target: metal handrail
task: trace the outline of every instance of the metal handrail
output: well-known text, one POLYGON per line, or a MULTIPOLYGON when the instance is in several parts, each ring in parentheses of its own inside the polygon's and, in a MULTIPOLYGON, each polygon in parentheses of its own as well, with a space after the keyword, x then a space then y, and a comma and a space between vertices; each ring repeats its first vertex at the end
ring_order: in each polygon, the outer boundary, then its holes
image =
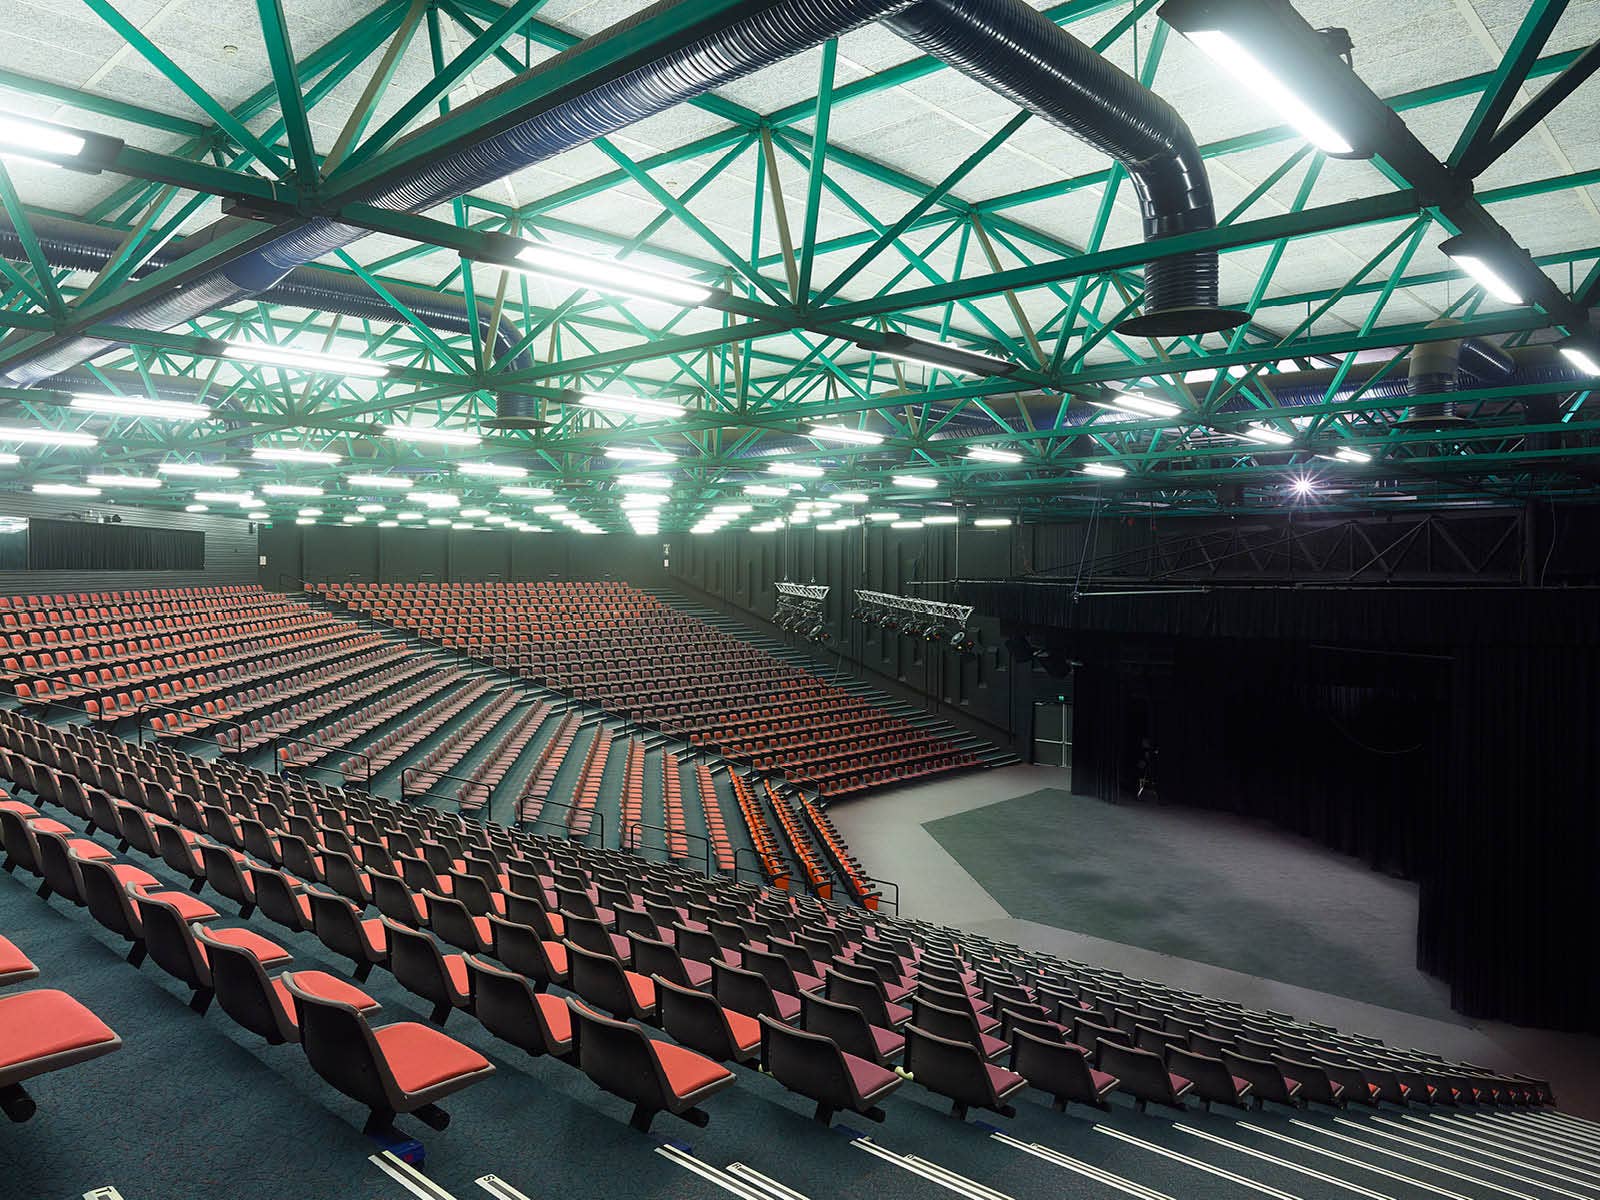
POLYGON ((734 870, 734 882, 738 884, 740 877, 740 854, 745 855, 754 860, 756 865, 752 870, 758 880, 764 884, 771 885, 775 877, 767 872, 760 858, 752 848, 740 846, 734 848, 735 865, 734 870))
MULTIPOLYGON (((190 709, 147 700, 136 706, 131 715, 135 722, 137 744, 143 745, 145 725, 139 719, 148 710, 157 710, 163 712, 174 712, 187 716, 194 715, 190 709)), ((219 719, 211 722, 215 725, 232 726, 241 746, 243 741, 244 724, 230 719, 219 719)), ((196 736, 182 733, 173 736, 196 736)))
MULTIPOLYGON (((492 806, 494 795, 494 787, 482 781, 459 775, 433 771, 429 768, 413 765, 402 769, 400 780, 400 799, 405 800, 412 794, 408 792, 409 781, 413 773, 433 775, 435 779, 452 779, 477 787, 483 788, 485 792, 485 807, 492 806)), ((430 791, 415 793, 419 795, 434 794, 430 791)))
MULTIPOLYGON (((881 887, 886 886, 894 888, 893 900, 888 901, 894 905, 894 915, 898 916, 900 912, 900 886, 894 881, 863 875, 860 877, 866 882, 881 887)), ((880 893, 879 898, 880 902, 889 899, 880 893)))
POLYGON ((685 830, 674 831, 666 827, 635 821, 628 826, 626 831, 628 835, 627 844, 620 847, 637 855, 641 852, 635 832, 645 829, 662 832, 670 837, 675 835, 702 841, 705 846, 705 873, 708 878, 712 877, 711 856, 711 844, 708 837, 685 830))
MULTIPOLYGON (((600 826, 599 838, 601 847, 605 846, 605 825, 603 812, 596 808, 584 810, 590 812, 600 826)), ((546 799, 542 802, 541 809, 552 806, 572 811, 579 811, 579 806, 573 804, 546 799)), ((586 837, 591 835, 592 830, 579 834, 574 834, 569 824, 567 830, 568 837, 586 837)), ((516 825, 519 829, 523 826, 524 822, 519 818, 516 825)))
MULTIPOLYGON (((283 760, 278 752, 284 743, 302 743, 315 746, 307 736, 285 734, 272 738, 266 746, 271 753, 274 765, 274 774, 279 776, 283 775, 283 760)), ((362 752, 333 747, 332 751, 350 757, 362 759, 366 765, 366 776, 361 786, 361 790, 370 792, 372 783, 377 773, 373 769, 373 756, 362 752)), ((302 765, 295 763, 290 769, 303 772, 318 771, 338 771, 338 767, 330 767, 311 763, 302 765)), ((343 786, 351 786, 348 782, 343 786)))

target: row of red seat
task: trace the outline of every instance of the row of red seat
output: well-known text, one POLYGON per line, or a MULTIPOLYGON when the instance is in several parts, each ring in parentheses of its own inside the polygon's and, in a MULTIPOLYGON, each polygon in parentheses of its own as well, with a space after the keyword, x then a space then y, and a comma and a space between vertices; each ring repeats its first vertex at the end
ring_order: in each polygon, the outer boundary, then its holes
POLYGON ((603 723, 597 726, 594 737, 589 746, 565 816, 565 823, 573 837, 585 836, 592 826, 594 814, 610 756, 614 738, 610 729, 603 723))
POLYGON ((479 679, 471 682, 465 687, 432 703, 340 764, 340 772, 348 780, 373 776, 398 761, 417 745, 431 737, 489 690, 488 680, 479 679))
MULTIPOLYGON (((479 740, 502 721, 516 704, 516 694, 507 690, 467 720, 458 725, 408 769, 408 793, 414 794, 427 791, 475 748, 479 740)), ((466 788, 475 793, 473 808, 482 808, 486 788, 466 788)), ((465 810, 466 797, 460 797, 465 810)))
POLYGON ((728 835, 720 803, 710 768, 704 761, 696 761, 693 773, 706 823, 716 869, 730 873, 736 870, 736 858, 732 842, 728 835))
POLYGON ((619 842, 625 847, 637 849, 643 845, 642 831, 634 828, 643 821, 644 779, 644 761, 645 755, 643 743, 637 738, 628 739, 620 802, 619 842))
POLYGON ((550 704, 541 700, 530 706, 513 723, 506 733, 468 777, 471 782, 463 781, 456 793, 463 812, 474 811, 483 807, 491 790, 499 785, 518 760, 529 742, 535 737, 550 713, 550 704))
POLYGON ((248 754, 279 738, 290 737, 309 726, 320 723, 361 704, 385 690, 419 674, 425 668, 397 647, 380 643, 357 657, 290 677, 297 683, 281 680, 267 688, 256 709, 266 708, 267 716, 251 718, 237 727, 225 728, 216 735, 220 754, 248 754))
POLYGON ((669 858, 680 861, 688 857, 688 843, 683 804, 681 763, 674 753, 664 751, 661 760, 662 776, 663 824, 667 832, 666 846, 669 858))
POLYGON ((790 881, 790 871, 788 863, 765 817, 747 780, 740 773, 729 771, 729 779, 744 823, 765 877, 777 888, 788 890, 790 881))
POLYGON ((421 676, 397 691, 384 696, 378 701, 317 730, 278 751, 279 758, 284 766, 302 767, 314 764, 336 751, 346 748, 404 712, 460 680, 462 672, 438 670, 431 662, 425 661, 402 669, 404 673, 421 676))
POLYGON ((809 800, 801 800, 800 811, 816 836, 816 840, 839 874, 843 876, 853 897, 867 909, 877 911, 881 896, 872 886, 865 870, 849 849, 825 809, 809 800))
POLYGON ((766 778, 762 782, 768 804, 796 861, 798 861, 812 891, 824 900, 832 897, 832 879, 786 796, 766 778))
POLYGON ((536 822, 582 722, 576 712, 563 713, 560 723, 550 739, 541 750, 524 790, 518 801, 517 810, 519 822, 536 822))
POLYGON ((125 590, 112 593, 68 593, 64 594, 34 593, 0 596, 0 610, 57 609, 107 603, 109 597, 121 603, 191 602, 266 594, 259 585, 216 585, 191 587, 125 590))

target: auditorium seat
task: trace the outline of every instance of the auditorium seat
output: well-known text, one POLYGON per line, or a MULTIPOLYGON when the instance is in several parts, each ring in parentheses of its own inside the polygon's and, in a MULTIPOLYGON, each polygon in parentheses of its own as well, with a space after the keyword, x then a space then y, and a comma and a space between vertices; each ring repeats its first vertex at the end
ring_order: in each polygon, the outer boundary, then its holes
POLYGON ((693 1050, 647 1036, 637 1025, 604 1017, 576 1001, 568 1001, 574 1014, 578 1067, 600 1088, 634 1104, 630 1124, 635 1130, 648 1133, 656 1115, 664 1111, 702 1128, 709 1123, 709 1115, 698 1105, 736 1081, 732 1071, 693 1050))
MULTIPOLYGON (((300 1041, 295 1010, 283 976, 269 978, 260 958, 249 949, 216 934, 202 925, 192 927, 196 937, 205 950, 217 1003, 227 1015, 244 1028, 261 1036, 272 1046, 300 1041)), ((380 1004, 358 988, 320 970, 294 972, 299 985, 309 992, 352 1005, 364 1014, 378 1010, 380 1004)))
POLYGON ((478 956, 468 955, 466 961, 473 1014, 486 1030, 499 1039, 537 1056, 547 1054, 560 1059, 567 1059, 573 1052, 572 1012, 566 1002, 547 993, 536 991, 528 978, 478 956))
POLYGON ((761 1040, 760 1028, 756 1019, 724 1007, 707 992, 655 975, 653 979, 657 992, 661 1028, 677 1042, 717 1061, 745 1064, 758 1058, 761 1040))
MULTIPOLYGON (((95 1059, 121 1048, 121 1038, 88 1008, 62 990, 38 989, 0 996, 0 1108, 12 1122, 24 1122, 34 1115, 38 1106, 22 1085, 33 1078, 95 1059)), ((77 1101, 80 1106, 92 1109, 95 1098, 92 1090, 77 1101)))
POLYGON ((288 972, 281 981, 293 1002, 301 1043, 314 1070, 333 1087, 369 1109, 364 1133, 399 1137, 392 1124, 397 1114, 412 1114, 436 1131, 447 1128, 449 1117, 436 1102, 492 1075, 496 1068, 478 1052, 423 1023, 403 1022, 372 1028, 360 1008, 344 1000, 319 994, 288 972))
POLYGON ((1209 1107, 1211 1103, 1221 1103, 1236 1107, 1245 1108, 1254 1087, 1248 1079, 1233 1075, 1220 1059, 1192 1052, 1173 1045, 1165 1051, 1165 1064, 1170 1074, 1187 1079, 1193 1083, 1193 1093, 1209 1107))
POLYGON ((878 1104, 905 1082, 900 1076, 870 1060, 847 1053, 826 1035, 800 1030, 763 1015, 761 1022, 761 1058, 763 1069, 787 1089, 816 1101, 815 1120, 830 1125, 836 1112, 847 1111, 881 1123, 886 1116, 878 1104))
POLYGON ((1010 1099, 1027 1086, 1027 1080, 1019 1074, 988 1062, 977 1048, 968 1042, 942 1037, 910 1025, 906 1029, 906 1070, 919 1085, 952 1101, 952 1115, 964 1120, 972 1107, 984 1108, 1007 1117, 1016 1116, 1010 1099))

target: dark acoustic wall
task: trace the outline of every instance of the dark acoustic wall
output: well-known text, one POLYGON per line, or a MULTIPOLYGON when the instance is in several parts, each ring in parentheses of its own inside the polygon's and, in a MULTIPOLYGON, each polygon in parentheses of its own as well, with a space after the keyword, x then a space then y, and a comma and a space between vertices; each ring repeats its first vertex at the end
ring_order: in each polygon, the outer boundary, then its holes
MULTIPOLYGON (((42 496, 20 492, 0 494, 0 516, 47 518, 57 522, 83 523, 85 542, 96 535, 86 527, 104 516, 120 516, 124 525, 204 534, 204 566, 161 570, 105 570, 88 569, 0 571, 0 594, 124 590, 170 587, 238 585, 258 582, 255 526, 242 516, 174 512, 103 502, 96 498, 42 496)), ((72 530, 53 529, 53 538, 70 540, 72 530)))
MULTIPOLYGON (((674 584, 689 595, 711 600, 744 619, 770 620, 778 605, 774 581, 828 584, 831 589, 825 612, 833 640, 820 653, 826 662, 838 656, 875 683, 921 703, 998 744, 1026 750, 1030 737, 1034 697, 1054 697, 1071 684, 1033 664, 1014 665, 1004 649, 1002 627, 980 608, 971 624, 981 640, 977 654, 957 655, 918 639, 850 620, 857 588, 953 601, 954 587, 936 582, 967 575, 1002 576, 1028 567, 1039 551, 1038 538, 1050 535, 1032 527, 993 529, 931 527, 911 532, 865 526, 831 533, 802 527, 773 535, 733 532, 675 539, 671 568, 674 584)), ((1058 552, 1047 543, 1044 554, 1058 552)))
POLYGON ((292 523, 277 523, 261 528, 259 550, 264 561, 259 570, 260 584, 273 590, 297 590, 303 582, 344 582, 467 581, 618 578, 647 587, 662 582, 663 542, 630 535, 528 534, 517 532, 451 530, 439 528, 378 528, 375 524, 298 526, 292 523))

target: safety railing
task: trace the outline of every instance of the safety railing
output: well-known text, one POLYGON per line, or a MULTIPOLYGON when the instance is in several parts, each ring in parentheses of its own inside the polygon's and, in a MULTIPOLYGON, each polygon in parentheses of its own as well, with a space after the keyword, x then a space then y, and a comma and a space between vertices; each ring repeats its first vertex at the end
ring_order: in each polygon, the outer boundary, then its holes
MULTIPOLYGON (((678 836, 703 842, 705 849, 705 874, 708 878, 712 877, 711 843, 707 837, 684 830, 674 831, 662 826, 636 821, 628 825, 625 831, 625 840, 621 848, 642 856, 642 847, 637 836, 638 832, 646 829, 665 833, 669 838, 678 836)), ((670 858, 670 843, 665 849, 670 858)))
MULTIPOLYGON (((185 717, 195 716, 191 709, 147 700, 135 706, 131 715, 136 725, 136 743, 143 745, 146 724, 142 719, 146 712, 175 713, 185 717)), ((228 719, 208 719, 208 729, 214 729, 219 726, 232 729, 238 744, 242 744, 244 733, 244 724, 228 719)), ((165 735, 169 737, 190 737, 215 745, 209 734, 205 739, 184 730, 165 735)))
POLYGON ((882 895, 881 890, 877 897, 863 896, 855 897, 863 906, 874 912, 885 901, 893 905, 893 915, 898 916, 900 912, 900 888, 897 882, 864 875, 860 877, 863 882, 874 885, 880 888, 886 887, 893 888, 894 894, 892 899, 882 895), (878 903, 871 903, 875 899, 878 903))
POLYGON ((480 780, 476 780, 465 776, 433 771, 428 768, 414 765, 402 769, 400 779, 400 800, 406 800, 415 796, 429 795, 455 800, 459 804, 459 796, 449 797, 444 793, 436 793, 429 790, 419 791, 414 793, 410 791, 410 782, 413 777, 420 775, 430 775, 435 782, 446 779, 455 780, 483 790, 485 812, 490 810, 494 796, 494 787, 480 780))
POLYGON ((767 872, 760 858, 752 848, 740 846, 734 848, 734 880, 737 884, 740 880, 741 866, 741 854, 753 860, 756 865, 752 868, 748 868, 758 881, 765 885, 772 884, 774 877, 767 872))
MULTIPOLYGON (((357 787, 361 790, 370 792, 372 783, 376 775, 373 756, 362 752, 335 747, 329 747, 330 754, 362 760, 365 765, 365 778, 358 784, 352 781, 343 772, 340 766, 316 763, 300 764, 289 764, 287 769, 305 774, 320 772, 337 774, 343 781, 340 786, 357 787)), ((274 774, 282 776, 285 766, 281 750, 291 745, 319 746, 310 737, 298 735, 284 735, 271 739, 268 743, 274 766, 274 774)))
MULTIPOLYGON (((591 829, 581 834, 576 834, 567 825, 567 834, 568 838, 587 837, 593 835, 593 825, 598 824, 599 830, 598 837, 600 846, 606 846, 604 813, 596 808, 580 810, 588 812, 593 818, 591 829)), ((542 802, 541 813, 547 808, 553 807, 571 811, 580 811, 579 806, 573 804, 546 799, 542 802)), ((515 826, 520 830, 538 823, 525 821, 519 817, 515 826)))

